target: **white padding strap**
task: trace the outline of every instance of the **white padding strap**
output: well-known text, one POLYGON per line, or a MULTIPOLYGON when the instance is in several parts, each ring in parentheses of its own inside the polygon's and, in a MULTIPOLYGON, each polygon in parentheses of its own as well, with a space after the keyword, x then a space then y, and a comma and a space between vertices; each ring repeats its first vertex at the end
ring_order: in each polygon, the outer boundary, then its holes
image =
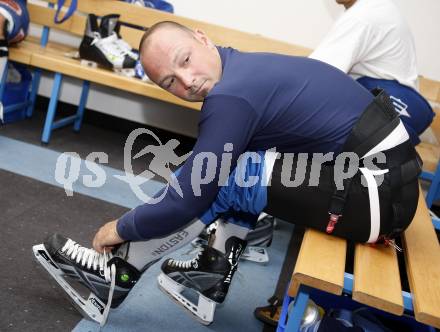
POLYGON ((366 168, 360 168, 360 170, 364 176, 367 182, 368 192, 369 196, 370 214, 370 234, 369 238, 367 242, 372 243, 376 242, 379 236, 380 230, 380 206, 378 190, 376 181, 373 175, 379 175, 384 174, 388 172, 388 170, 370 170, 366 168))
POLYGON ((404 142, 409 139, 409 135, 401 120, 399 123, 397 127, 384 139, 377 145, 372 149, 365 154, 362 158, 364 158, 374 154, 378 152, 387 150, 392 148, 403 143, 404 142))
MULTIPOLYGON (((365 168, 360 168, 360 170, 364 176, 367 182, 370 208, 370 235, 367 242, 372 243, 376 242, 379 236, 380 230, 380 204, 377 183, 374 177, 376 175, 381 175, 387 173, 389 169, 381 170, 372 170, 365 168)), ((398 125, 389 135, 373 148, 365 154, 362 158, 365 158, 376 153, 390 149, 401 144, 409 139, 409 136, 401 120, 398 125)))

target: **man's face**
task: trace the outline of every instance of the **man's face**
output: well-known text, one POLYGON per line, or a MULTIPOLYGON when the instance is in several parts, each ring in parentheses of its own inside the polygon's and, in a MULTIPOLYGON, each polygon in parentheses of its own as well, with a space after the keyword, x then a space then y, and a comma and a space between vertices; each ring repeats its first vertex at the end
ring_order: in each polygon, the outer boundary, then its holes
POLYGON ((196 30, 193 34, 173 28, 164 28, 157 31, 152 35, 149 43, 143 51, 141 60, 144 68, 150 79, 164 89, 168 91, 176 96, 188 101, 203 101, 209 92, 220 79, 221 75, 221 60, 216 48, 203 32, 196 30))

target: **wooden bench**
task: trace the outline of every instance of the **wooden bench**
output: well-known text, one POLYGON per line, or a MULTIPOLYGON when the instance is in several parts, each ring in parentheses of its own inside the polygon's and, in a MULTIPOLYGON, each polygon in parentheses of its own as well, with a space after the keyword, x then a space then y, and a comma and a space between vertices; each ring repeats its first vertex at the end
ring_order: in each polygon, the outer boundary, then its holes
MULTIPOLYGON (((26 114, 31 117, 42 70, 55 73, 50 101, 42 136, 42 141, 48 144, 52 130, 67 125, 74 123, 74 130, 79 131, 87 99, 90 83, 94 83, 160 100, 171 104, 183 106, 191 109, 200 110, 202 103, 189 103, 174 96, 153 84, 144 82, 138 79, 121 76, 105 69, 82 66, 79 60, 67 57, 66 54, 76 51, 75 47, 52 42, 48 42, 49 31, 58 30, 79 37, 83 36, 85 29, 87 13, 91 13, 101 16, 113 13, 121 14, 119 20, 132 26, 122 26, 121 35, 133 48, 137 48, 144 29, 160 21, 171 20, 181 23, 191 28, 198 28, 204 30, 217 45, 231 46, 244 51, 265 51, 299 55, 308 55, 308 49, 256 35, 238 31, 206 23, 151 9, 145 8, 114 0, 78 0, 77 12, 62 24, 54 24, 54 0, 50 0, 42 5, 34 3, 28 3, 31 22, 44 28, 40 38, 30 37, 23 42, 10 48, 10 60, 29 65, 35 68, 34 79, 31 95, 32 104, 26 114), (57 102, 63 75, 83 80, 83 86, 77 114, 71 117, 54 122, 57 102), (140 28, 132 28, 133 25, 140 28)), ((66 1, 66 7, 71 2, 66 1)))
MULTIPOLYGON (((412 312, 417 321, 440 329, 440 247, 423 195, 420 195, 417 211, 413 221, 402 237, 403 249, 406 264, 406 273, 409 282, 410 293, 402 290, 396 249, 391 246, 356 244, 354 258, 354 274, 345 273, 346 263, 347 244, 345 240, 312 230, 306 230, 301 246, 288 291, 288 295, 295 298, 293 310, 289 315, 285 331, 297 331, 309 297, 310 288, 337 295, 344 293, 352 295, 353 300, 371 307, 376 308, 395 315, 402 315, 405 310, 412 312)), ((287 312, 283 309, 278 332, 283 330, 287 312)), ((286 296, 284 306, 289 302, 286 296)))
POLYGON ((430 182, 430 183, 426 197, 428 207, 429 209, 439 194, 440 188, 440 167, 439 163, 440 157, 440 145, 437 143, 440 142, 440 84, 434 80, 422 79, 420 82, 420 91, 431 104, 436 114, 430 127, 435 138, 439 142, 421 142, 416 148, 423 161, 423 173, 421 174, 421 178, 430 182))

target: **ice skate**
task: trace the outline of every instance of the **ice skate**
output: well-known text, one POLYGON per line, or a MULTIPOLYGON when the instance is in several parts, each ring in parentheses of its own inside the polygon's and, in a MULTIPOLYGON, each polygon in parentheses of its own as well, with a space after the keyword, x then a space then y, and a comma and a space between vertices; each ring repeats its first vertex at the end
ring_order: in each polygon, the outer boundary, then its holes
POLYGON ((101 66, 112 70, 119 74, 131 77, 135 75, 134 68, 136 64, 136 60, 129 54, 130 52, 117 41, 118 37, 116 33, 112 33, 106 37, 101 36, 101 33, 97 23, 97 17, 90 13, 88 16, 85 33, 79 48, 79 54, 82 60, 80 64, 88 66, 95 67, 101 66))
POLYGON ((105 324, 110 308, 115 308, 121 304, 140 277, 141 273, 123 259, 110 253, 101 254, 92 249, 84 248, 74 241, 58 234, 54 234, 42 244, 33 246, 33 252, 36 258, 65 291, 74 305, 84 316, 97 322, 102 326, 105 324), (91 292, 87 299, 82 296, 67 280, 81 283, 91 292))
POLYGON ((120 48, 126 51, 128 56, 129 56, 135 61, 139 60, 139 55, 137 51, 130 46, 120 35, 120 28, 121 26, 119 20, 120 14, 111 14, 102 17, 100 24, 100 34, 102 38, 106 38, 114 35, 114 43, 120 48))
POLYGON ((258 219, 255 229, 251 230, 248 235, 247 240, 250 246, 259 247, 270 247, 273 237, 273 233, 275 222, 275 218, 265 213, 261 213, 258 219))
MULTIPOLYGON (((268 215, 262 212, 255 229, 249 231, 247 238, 247 246, 240 258, 246 260, 258 263, 265 264, 269 262, 269 256, 266 247, 269 247, 272 241, 274 224, 274 217, 268 215)), ((204 245, 208 245, 208 238, 211 233, 214 233, 217 226, 217 221, 206 228, 200 235, 200 236, 192 241, 193 247, 198 248, 204 245)))
POLYGON ((234 274, 237 268, 238 261, 246 246, 246 241, 240 239, 236 237, 231 237, 225 242, 226 253, 224 254, 213 248, 205 246, 201 248, 198 254, 194 259, 186 261, 180 261, 172 259, 168 259, 161 265, 162 272, 158 278, 159 287, 177 303, 182 306, 200 322, 205 325, 209 325, 213 321, 216 305, 224 302, 234 274), (182 293, 188 289, 198 294, 198 303, 194 303, 182 293))

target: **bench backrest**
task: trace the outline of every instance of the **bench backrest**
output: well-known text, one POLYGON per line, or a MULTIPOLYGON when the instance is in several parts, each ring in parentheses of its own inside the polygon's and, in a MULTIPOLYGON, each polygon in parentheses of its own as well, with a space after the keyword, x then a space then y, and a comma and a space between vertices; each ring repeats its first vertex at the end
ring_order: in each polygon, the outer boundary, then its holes
MULTIPOLYGON (((194 29, 201 29, 212 39, 215 44, 222 46, 230 46, 243 51, 263 51, 294 55, 308 55, 311 51, 306 48, 279 41, 258 35, 239 31, 217 25, 195 20, 164 12, 148 8, 140 7, 120 1, 110 0, 78 0, 77 10, 72 17, 62 24, 55 24, 53 19, 55 11, 53 8, 47 8, 34 4, 28 4, 32 22, 41 25, 62 30, 78 36, 82 36, 84 32, 86 20, 84 14, 91 13, 102 16, 113 13, 120 14, 120 21, 145 28, 147 28, 160 21, 169 20, 177 22, 194 29)), ((137 49, 143 32, 142 30, 126 26, 121 26, 121 35, 132 47, 137 49)), ((56 4, 57 1, 51 0, 46 1, 51 4, 56 4)), ((71 1, 66 1, 67 7, 71 1)))

